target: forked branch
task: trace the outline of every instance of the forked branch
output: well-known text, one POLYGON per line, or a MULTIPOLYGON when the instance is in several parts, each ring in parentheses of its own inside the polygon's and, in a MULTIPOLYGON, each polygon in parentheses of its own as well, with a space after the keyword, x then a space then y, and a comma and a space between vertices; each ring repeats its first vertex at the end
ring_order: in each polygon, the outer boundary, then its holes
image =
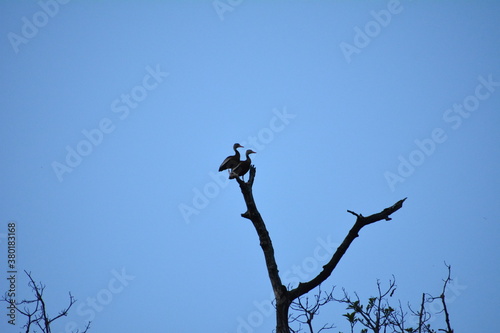
POLYGON ((268 232, 264 222, 260 214, 257 209, 253 196, 252 191, 256 170, 253 164, 250 168, 249 180, 245 182, 237 177, 236 179, 239 185, 247 207, 247 211, 240 216, 251 220, 257 232, 264 255, 269 276, 276 300, 277 326, 276 333, 289 333, 288 316, 289 308, 292 302, 299 297, 307 293, 318 286, 329 277, 355 238, 358 237, 359 232, 364 226, 382 220, 391 221, 390 215, 401 208, 406 198, 399 201, 378 213, 365 217, 352 211, 347 211, 357 217, 356 222, 349 232, 328 263, 324 266, 322 271, 318 275, 308 282, 300 283, 296 288, 289 290, 282 284, 274 254, 274 249, 268 232))
MULTIPOLYGON (((67 315, 69 311, 76 301, 74 297, 69 292, 69 302, 68 306, 59 312, 59 314, 52 318, 49 315, 45 302, 43 298, 43 294, 45 287, 43 284, 36 284, 36 283, 29 272, 25 271, 25 272, 29 279, 29 284, 35 296, 35 299, 29 300, 23 300, 19 302, 16 302, 12 299, 4 296, 1 300, 9 303, 21 314, 27 317, 27 322, 23 327, 26 333, 32 332, 32 326, 36 326, 44 333, 51 333, 51 324, 56 320, 67 315)), ((82 333, 86 333, 90 327, 90 323, 89 321, 82 333)), ((78 333, 79 331, 74 332, 78 333)))
POLYGON ((290 294, 292 299, 299 297, 307 293, 319 285, 329 277, 355 238, 359 237, 359 231, 365 226, 382 220, 391 221, 390 215, 392 214, 401 208, 406 198, 396 202, 393 206, 386 208, 381 212, 365 217, 349 210, 347 211, 357 217, 355 224, 348 233, 341 245, 337 249, 328 263, 323 266, 323 270, 315 277, 311 280, 304 283, 300 283, 297 288, 290 290, 290 294))

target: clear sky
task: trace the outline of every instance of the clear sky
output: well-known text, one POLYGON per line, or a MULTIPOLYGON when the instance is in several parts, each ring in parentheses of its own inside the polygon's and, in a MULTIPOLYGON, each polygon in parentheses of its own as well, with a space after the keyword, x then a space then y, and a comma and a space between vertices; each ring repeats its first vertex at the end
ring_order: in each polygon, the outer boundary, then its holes
MULTIPOLYGON (((257 236, 250 222, 239 215, 246 210, 238 185, 216 170, 236 142, 256 151, 252 158, 257 170, 253 194, 272 238, 283 282, 293 285, 316 275, 355 221, 348 209, 368 216, 408 196, 404 206, 389 222, 380 222, 363 230, 323 288, 337 287, 337 297, 343 287, 366 298, 376 293, 376 279, 386 282, 395 274, 398 287, 395 297, 418 306, 422 291, 439 294, 446 272, 444 261, 452 265, 453 286, 448 296, 452 322, 457 332, 491 332, 500 304, 499 277, 500 185, 500 2, 494 1, 213 1, 124 1, 96 2, 43 0, 0 2, 1 109, 0 118, 0 265, 2 277, 9 277, 7 239, 9 223, 15 223, 17 299, 31 296, 23 270, 31 271, 36 281, 43 281, 50 314, 54 315, 67 304, 68 290, 78 299, 69 316, 54 322, 53 333, 68 332, 92 319, 92 332, 271 332, 275 317, 269 307, 272 292, 257 236)), ((315 323, 333 322, 339 332, 348 330, 341 308, 323 310, 315 323)), ((18 315, 15 328, 7 323, 7 309, 1 305, 0 331, 17 333, 24 319, 18 315)))

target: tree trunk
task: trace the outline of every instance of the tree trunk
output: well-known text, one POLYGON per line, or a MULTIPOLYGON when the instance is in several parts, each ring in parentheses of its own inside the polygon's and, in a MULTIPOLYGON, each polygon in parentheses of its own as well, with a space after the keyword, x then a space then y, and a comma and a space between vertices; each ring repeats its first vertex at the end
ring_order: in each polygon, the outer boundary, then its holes
POLYGON ((287 296, 285 300, 276 300, 276 333, 290 333, 289 322, 289 308, 291 303, 288 299, 288 297, 287 296))

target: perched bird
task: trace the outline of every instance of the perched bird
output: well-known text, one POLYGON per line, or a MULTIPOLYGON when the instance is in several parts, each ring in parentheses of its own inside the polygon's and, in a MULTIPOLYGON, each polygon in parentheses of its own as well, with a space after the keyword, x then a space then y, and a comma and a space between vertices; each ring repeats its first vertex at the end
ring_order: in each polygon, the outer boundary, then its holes
POLYGON ((248 149, 246 152, 246 160, 242 161, 240 161, 238 165, 233 168, 232 171, 229 176, 229 179, 233 179, 239 176, 243 176, 249 171, 251 163, 250 154, 255 153, 257 153, 252 150, 248 149))
POLYGON ((245 148, 238 143, 233 144, 233 150, 235 151, 235 155, 231 156, 228 156, 222 163, 219 168, 219 172, 228 169, 232 169, 237 166, 240 162, 240 154, 237 148, 245 148))

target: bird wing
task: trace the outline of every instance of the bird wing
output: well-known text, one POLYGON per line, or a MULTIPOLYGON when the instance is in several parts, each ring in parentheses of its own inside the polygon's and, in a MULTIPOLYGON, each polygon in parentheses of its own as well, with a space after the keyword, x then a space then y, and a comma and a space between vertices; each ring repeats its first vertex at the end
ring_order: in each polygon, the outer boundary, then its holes
POLYGON ((236 161, 234 161, 235 156, 228 156, 222 163, 220 166, 219 171, 222 171, 226 169, 234 167, 235 164, 237 164, 236 161))

